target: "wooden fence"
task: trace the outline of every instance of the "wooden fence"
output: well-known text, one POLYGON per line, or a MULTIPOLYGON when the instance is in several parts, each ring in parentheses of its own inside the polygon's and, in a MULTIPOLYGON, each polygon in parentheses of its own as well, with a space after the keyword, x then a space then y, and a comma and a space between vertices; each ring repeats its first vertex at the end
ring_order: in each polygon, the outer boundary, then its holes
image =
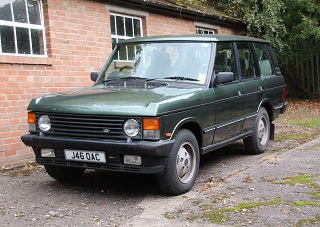
POLYGON ((299 53, 289 59, 286 63, 282 64, 282 70, 287 82, 289 95, 295 97, 320 98, 320 42, 315 42, 300 48, 295 53, 299 53))

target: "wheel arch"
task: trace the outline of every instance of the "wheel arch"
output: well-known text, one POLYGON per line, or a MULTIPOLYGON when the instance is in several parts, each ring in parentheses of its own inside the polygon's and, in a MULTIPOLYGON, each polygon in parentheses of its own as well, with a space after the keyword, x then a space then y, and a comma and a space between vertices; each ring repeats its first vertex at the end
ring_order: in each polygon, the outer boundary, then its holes
POLYGON ((266 110, 269 116, 270 122, 271 123, 274 119, 273 108, 269 100, 267 99, 266 99, 261 102, 257 111, 258 112, 261 107, 264 107, 266 110))
POLYGON ((202 146, 202 142, 203 138, 201 127, 200 124, 196 121, 197 120, 193 118, 184 119, 184 120, 180 122, 179 123, 175 128, 172 134, 172 138, 180 129, 187 129, 193 133, 197 140, 199 148, 203 147, 202 146))

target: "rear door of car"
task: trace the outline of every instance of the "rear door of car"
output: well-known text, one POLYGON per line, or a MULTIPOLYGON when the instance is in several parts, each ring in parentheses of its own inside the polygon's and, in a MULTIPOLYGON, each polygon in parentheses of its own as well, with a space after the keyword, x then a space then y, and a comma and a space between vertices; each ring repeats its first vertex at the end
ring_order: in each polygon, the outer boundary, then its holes
POLYGON ((281 107, 282 101, 282 95, 285 84, 283 77, 281 76, 281 72, 270 45, 263 43, 255 43, 255 49, 257 57, 259 64, 261 75, 261 77, 264 81, 264 87, 266 94, 266 96, 274 108, 281 107))
POLYGON ((243 89, 245 107, 244 114, 244 121, 243 128, 242 132, 244 133, 251 130, 254 126, 257 113, 259 106, 265 95, 265 88, 264 81, 260 75, 260 71, 258 63, 254 49, 253 43, 249 42, 237 42, 236 44, 237 48, 236 52, 238 64, 239 72, 243 86, 244 90, 243 89))

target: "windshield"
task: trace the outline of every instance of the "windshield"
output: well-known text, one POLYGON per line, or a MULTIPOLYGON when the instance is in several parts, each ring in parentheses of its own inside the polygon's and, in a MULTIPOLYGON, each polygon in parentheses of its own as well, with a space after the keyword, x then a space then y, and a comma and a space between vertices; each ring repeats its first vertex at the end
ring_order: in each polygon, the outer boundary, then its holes
POLYGON ((148 43, 124 45, 120 45, 117 52, 113 56, 112 62, 109 66, 103 73, 104 77, 103 80, 106 81, 125 78, 128 79, 133 79, 160 80, 169 80, 189 82, 192 83, 205 84, 208 68, 211 50, 211 43, 148 43))

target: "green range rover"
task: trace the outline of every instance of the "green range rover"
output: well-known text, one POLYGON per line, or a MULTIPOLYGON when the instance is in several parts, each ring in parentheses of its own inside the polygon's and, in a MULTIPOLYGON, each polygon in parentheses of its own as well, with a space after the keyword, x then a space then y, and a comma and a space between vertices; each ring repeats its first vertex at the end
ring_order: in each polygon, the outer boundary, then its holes
POLYGON ((274 138, 274 125, 272 121, 286 111, 286 85, 269 42, 255 38, 221 35, 189 35, 187 36, 166 36, 137 38, 123 41, 115 45, 112 54, 100 72, 91 72, 91 79, 95 82, 93 86, 63 93, 49 94, 32 100, 28 107, 28 124, 29 134, 21 136, 24 144, 33 148, 37 163, 43 165, 50 176, 60 181, 68 181, 81 176, 86 169, 91 169, 144 174, 154 174, 159 187, 165 192, 172 195, 182 194, 190 190, 194 184, 199 168, 200 156, 243 138, 245 149, 249 154, 260 154, 267 148, 269 140, 274 138))

